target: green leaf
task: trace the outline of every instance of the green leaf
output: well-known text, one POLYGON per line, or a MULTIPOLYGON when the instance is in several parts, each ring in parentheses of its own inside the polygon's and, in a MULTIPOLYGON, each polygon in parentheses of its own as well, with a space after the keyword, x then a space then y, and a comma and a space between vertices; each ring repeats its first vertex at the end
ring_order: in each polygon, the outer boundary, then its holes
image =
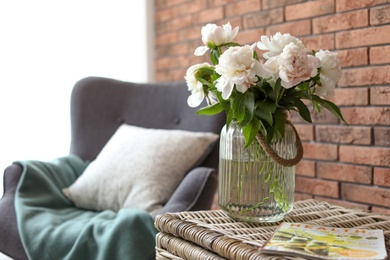
POLYGON ((198 69, 197 74, 200 75, 209 75, 213 74, 214 70, 214 67, 213 67, 205 66, 207 67, 202 67, 198 69))
POLYGON ((310 111, 306 105, 301 100, 297 98, 293 98, 292 100, 294 104, 297 108, 300 115, 304 120, 310 123, 312 123, 312 121, 310 111))
POLYGON ((219 46, 224 47, 228 47, 241 46, 240 44, 234 42, 231 42, 227 43, 219 46))
POLYGON ((348 124, 343 117, 340 110, 337 105, 336 106, 333 102, 323 99, 316 95, 313 95, 313 100, 314 100, 320 104, 321 106, 325 108, 329 111, 335 116, 339 119, 346 123, 348 126, 348 124))
POLYGON ((256 51, 253 51, 253 58, 257 60, 258 62, 259 58, 258 55, 256 51))
POLYGON ((256 85, 256 88, 262 92, 264 96, 265 100, 266 99, 270 98, 271 100, 275 101, 276 99, 274 95, 274 91, 272 86, 266 80, 262 79, 263 80, 259 80, 256 85))
POLYGON ((212 49, 210 53, 210 58, 213 64, 216 65, 217 65, 219 60, 218 51, 217 49, 212 49))
POLYGON ((255 116, 266 121, 269 125, 273 125, 273 116, 272 116, 275 111, 277 107, 277 106, 275 103, 267 101, 260 101, 256 103, 255 114, 255 116))
POLYGON ((285 130, 285 123, 286 119, 284 114, 282 111, 278 110, 274 112, 274 125, 273 125, 276 132, 278 132, 281 138, 285 137, 284 136, 285 130))
POLYGON ((251 121, 253 117, 254 105, 254 96, 252 92, 246 91, 248 92, 242 93, 237 93, 237 94, 233 99, 233 101, 232 108, 234 112, 234 116, 242 126, 246 125, 249 121, 251 121))
POLYGON ((275 133, 274 127, 273 129, 271 126, 267 128, 266 131, 267 131, 266 135, 266 139, 267 143, 271 143, 272 140, 275 133))
POLYGON ((214 86, 212 83, 202 78, 197 76, 196 79, 204 85, 208 86, 209 88, 213 88, 214 86))
POLYGON ((250 121, 247 125, 242 128, 245 139, 245 147, 248 147, 254 140, 260 128, 260 121, 254 118, 254 119, 250 121))
POLYGON ((210 106, 204 107, 200 109, 196 112, 196 114, 203 115, 214 115, 219 113, 223 111, 224 110, 222 105, 220 103, 216 103, 210 106))
POLYGON ((228 114, 227 112, 226 123, 228 129, 232 121, 233 117, 233 111, 231 110, 229 110, 228 114))
POLYGON ((275 84, 273 88, 274 98, 275 96, 275 102, 277 103, 279 98, 280 92, 282 88, 281 84, 281 80, 279 77, 275 84))

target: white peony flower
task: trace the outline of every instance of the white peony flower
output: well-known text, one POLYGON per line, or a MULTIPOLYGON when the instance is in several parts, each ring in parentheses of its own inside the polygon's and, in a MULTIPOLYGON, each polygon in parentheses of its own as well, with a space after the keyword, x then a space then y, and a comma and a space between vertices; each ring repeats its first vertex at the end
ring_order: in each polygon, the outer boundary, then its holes
POLYGON ((320 95, 324 97, 329 97, 334 95, 334 89, 337 83, 341 78, 341 71, 337 57, 337 54, 331 52, 327 50, 321 50, 314 55, 319 59, 321 68, 320 72, 320 76, 321 86, 316 86, 316 94, 320 95))
POLYGON ((287 33, 288 34, 282 34, 279 32, 269 38, 266 36, 261 36, 261 40, 257 44, 258 48, 262 50, 269 50, 269 52, 264 53, 263 56, 266 60, 272 57, 277 56, 281 54, 285 46, 289 44, 289 43, 293 43, 299 47, 304 48, 303 44, 298 38, 294 37, 287 33))
POLYGON ((236 27, 233 31, 229 21, 228 23, 222 26, 218 26, 215 24, 206 24, 208 25, 202 27, 201 32, 202 36, 202 40, 205 45, 206 46, 203 46, 197 47, 194 54, 197 56, 201 56, 205 54, 210 48, 210 46, 219 46, 226 43, 232 42, 232 41, 238 33, 239 27, 236 27))
POLYGON ((191 95, 188 97, 187 102, 190 107, 196 107, 200 105, 205 97, 205 94, 203 88, 203 84, 196 79, 196 75, 199 69, 202 68, 207 67, 211 67, 210 63, 205 62, 205 63, 193 65, 194 66, 189 67, 186 73, 185 79, 187 83, 188 89, 190 92, 191 90, 191 95))
POLYGON ((231 47, 222 54, 219 59, 219 64, 215 66, 215 70, 221 77, 217 81, 216 87, 218 91, 222 92, 222 96, 225 100, 229 98, 232 92, 234 85, 236 85, 236 89, 240 92, 245 93, 250 87, 256 83, 257 79, 256 75, 261 77, 265 77, 269 75, 269 72, 267 72, 260 62, 253 58, 253 55, 255 44, 251 46, 248 45, 242 46, 231 47))
POLYGON ((286 45, 280 55, 272 57, 265 62, 264 67, 271 72, 274 76, 275 81, 279 76, 281 79, 281 85, 285 88, 290 88, 297 85, 303 81, 310 79, 310 77, 314 77, 318 73, 319 62, 318 58, 311 55, 307 55, 305 48, 303 46, 299 46, 292 42, 286 45))

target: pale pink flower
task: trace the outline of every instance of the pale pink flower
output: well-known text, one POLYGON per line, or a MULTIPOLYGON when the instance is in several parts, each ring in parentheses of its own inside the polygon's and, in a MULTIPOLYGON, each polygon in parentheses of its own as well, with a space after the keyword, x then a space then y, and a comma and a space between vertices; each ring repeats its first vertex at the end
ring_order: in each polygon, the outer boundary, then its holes
POLYGON ((232 41, 238 33, 239 27, 236 27, 236 28, 232 30, 232 28, 229 22, 228 23, 222 26, 218 26, 215 24, 206 24, 208 25, 202 27, 201 32, 202 36, 202 40, 205 45, 206 46, 201 46, 196 48, 194 55, 199 56, 201 56, 205 54, 210 48, 210 46, 219 46, 226 43, 232 42, 232 41))
POLYGON ((203 64, 198 64, 190 66, 187 70, 185 78, 188 88, 189 91, 191 91, 191 95, 188 97, 187 102, 190 107, 196 107, 200 105, 205 97, 205 94, 203 88, 203 84, 196 79, 196 75, 199 69, 205 67, 210 67, 212 66, 208 63, 201 63, 203 64))
POLYGON ((215 66, 215 70, 221 77, 217 80, 216 88, 221 92, 224 99, 228 99, 232 92, 234 85, 236 85, 236 89, 240 92, 245 93, 250 87, 256 83, 257 79, 256 75, 264 78, 270 74, 264 69, 262 64, 257 60, 253 56, 255 45, 250 46, 249 45, 241 46, 231 47, 222 54, 219 59, 219 64, 215 66))
POLYGON ((341 70, 336 53, 333 53, 327 50, 321 50, 314 55, 320 60, 320 65, 321 69, 320 72, 320 76, 321 86, 316 86, 316 94, 326 97, 334 96, 334 89, 337 83, 341 78, 341 70))
POLYGON ((257 43, 258 48, 262 50, 268 50, 269 52, 264 53, 263 56, 266 60, 272 57, 277 56, 281 54, 285 46, 291 43, 293 43, 299 47, 304 48, 303 44, 298 38, 294 37, 287 33, 288 34, 282 34, 279 32, 269 38, 266 36, 261 36, 261 40, 257 43))
POLYGON ((263 66, 273 74, 275 81, 279 76, 281 79, 281 85, 285 88, 290 88, 297 85, 303 81, 310 79, 310 77, 314 77, 318 73, 319 62, 318 58, 311 55, 307 55, 305 48, 292 42, 288 43, 280 54, 280 55, 269 58, 263 66))

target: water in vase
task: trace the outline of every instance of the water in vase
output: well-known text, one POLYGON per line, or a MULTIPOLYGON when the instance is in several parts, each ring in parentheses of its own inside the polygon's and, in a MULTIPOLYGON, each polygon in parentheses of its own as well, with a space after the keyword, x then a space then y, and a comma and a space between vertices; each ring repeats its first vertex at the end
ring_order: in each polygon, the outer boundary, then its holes
MULTIPOLYGON (((273 222, 281 220, 288 212, 292 210, 294 199, 295 177, 295 166, 291 167, 282 166, 271 160, 259 144, 255 142, 247 148, 244 148, 244 140, 240 133, 240 129, 235 129, 231 126, 225 135, 221 134, 220 156, 219 169, 219 205, 227 214, 235 220, 253 222, 273 222)), ((274 149, 282 153, 287 157, 292 156, 294 148, 283 143, 274 145, 274 149)))

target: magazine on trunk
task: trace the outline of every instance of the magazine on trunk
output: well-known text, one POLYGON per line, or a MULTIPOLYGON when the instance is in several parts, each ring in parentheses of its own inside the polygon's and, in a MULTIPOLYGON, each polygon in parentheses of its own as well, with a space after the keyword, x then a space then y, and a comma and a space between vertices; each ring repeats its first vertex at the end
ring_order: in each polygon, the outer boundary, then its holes
POLYGON ((279 226, 269 241, 261 248, 261 252, 281 255, 300 256, 309 259, 387 259, 387 254, 385 244, 384 235, 382 230, 357 229, 347 228, 338 228, 321 226, 298 223, 292 223, 283 222, 279 226))

